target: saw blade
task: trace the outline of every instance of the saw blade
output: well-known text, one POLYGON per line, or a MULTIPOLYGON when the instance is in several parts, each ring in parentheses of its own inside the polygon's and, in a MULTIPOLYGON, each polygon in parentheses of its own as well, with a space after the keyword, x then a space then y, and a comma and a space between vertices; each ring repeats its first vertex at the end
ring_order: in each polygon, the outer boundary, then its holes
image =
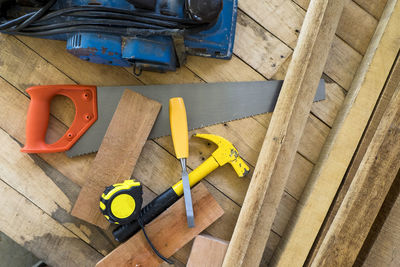
MULTIPOLYGON (((162 103, 162 107, 160 112, 149 136, 149 139, 170 135, 169 116, 169 111, 168 107, 169 99, 173 97, 183 97, 187 111, 188 125, 188 129, 192 130, 216 124, 244 118, 273 111, 282 85, 283 81, 273 80, 269 81, 233 82, 166 85, 102 87, 97 87, 98 105, 98 119, 78 141, 74 145, 70 150, 66 152, 69 157, 77 156, 94 152, 98 150, 124 90, 129 89, 162 103)), ((318 88, 314 101, 319 101, 325 99, 325 84, 323 79, 319 84, 318 88)))

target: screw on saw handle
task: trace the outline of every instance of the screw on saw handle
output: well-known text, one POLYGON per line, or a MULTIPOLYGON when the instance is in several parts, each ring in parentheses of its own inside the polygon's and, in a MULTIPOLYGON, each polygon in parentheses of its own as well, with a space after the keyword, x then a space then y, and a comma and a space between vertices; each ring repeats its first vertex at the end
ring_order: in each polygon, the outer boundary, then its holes
POLYGON ((31 99, 28 110, 26 126, 26 140, 25 145, 20 151, 30 153, 43 153, 60 152, 68 150, 85 132, 97 119, 97 103, 96 86, 58 85, 53 86, 49 85, 47 86, 35 86, 27 89, 26 92, 30 95, 31 99), (47 144, 45 140, 50 114, 50 105, 52 98, 57 95, 62 95, 71 99, 75 106, 75 117, 71 126, 59 140, 52 144, 47 144))
POLYGON ((171 133, 172 138, 175 152, 177 158, 180 159, 184 158, 188 158, 189 151, 188 138, 188 131, 186 111, 183 99, 180 97, 175 98, 171 98, 169 102, 170 121, 171 133))

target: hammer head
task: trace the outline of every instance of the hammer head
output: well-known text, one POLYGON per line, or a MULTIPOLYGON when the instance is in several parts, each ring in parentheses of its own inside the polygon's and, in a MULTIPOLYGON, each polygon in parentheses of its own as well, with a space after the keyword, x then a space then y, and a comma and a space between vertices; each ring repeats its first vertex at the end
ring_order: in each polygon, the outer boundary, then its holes
POLYGON ((227 163, 231 164, 238 176, 241 177, 245 176, 249 172, 250 168, 248 166, 239 155, 237 149, 233 146, 231 142, 222 137, 216 135, 210 134, 195 134, 194 136, 208 140, 214 143, 218 146, 217 150, 212 153, 212 155, 219 165, 222 166, 227 163))

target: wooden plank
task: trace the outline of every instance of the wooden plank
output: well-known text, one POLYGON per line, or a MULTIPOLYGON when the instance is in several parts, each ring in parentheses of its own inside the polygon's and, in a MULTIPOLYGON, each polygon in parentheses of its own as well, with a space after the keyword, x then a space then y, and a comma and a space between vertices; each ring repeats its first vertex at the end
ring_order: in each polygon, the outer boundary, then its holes
POLYGON ((206 82, 221 82, 250 81, 262 81, 266 78, 250 67, 242 60, 236 56, 234 56, 229 60, 223 60, 203 57, 189 56, 185 66, 192 71, 202 79, 206 82))
MULTIPOLYGON (((163 256, 168 257, 172 256, 177 250, 183 246, 220 217, 223 213, 223 209, 218 204, 208 191, 204 185, 200 184, 192 189, 193 205, 196 216, 196 226, 188 229, 187 224, 183 197, 154 220, 146 226, 146 231, 153 244, 163 256)), ((135 235, 97 263, 97 267, 106 266, 158 266, 162 261, 152 250, 144 236, 142 231, 135 235)))
POLYGON ((343 184, 340 188, 335 199, 334 203, 325 219, 324 223, 319 232, 319 233, 309 257, 311 263, 333 221, 343 201, 359 167, 379 124, 386 109, 395 91, 396 87, 400 82, 400 58, 398 57, 392 71, 377 103, 361 141, 357 148, 357 150, 345 175, 343 184))
POLYGON ((110 252, 115 247, 111 241, 107 238, 101 230, 89 224, 72 217, 69 213, 72 209, 72 205, 78 194, 80 187, 70 181, 65 177, 51 171, 49 167, 39 160, 36 155, 30 155, 20 152, 21 147, 19 143, 0 128, 0 143, 2 144, 0 148, 0 179, 9 186, 28 199, 35 205, 62 225, 104 255, 110 252))
MULTIPOLYGON (((400 171, 394 180, 392 185, 378 214, 366 238, 354 264, 354 266, 362 266, 366 260, 376 243, 380 236, 383 232, 386 222, 394 212, 395 211, 391 209, 395 206, 400 193, 400 171)), ((397 248, 396 244, 393 244, 394 246, 388 250, 393 252, 393 257, 395 263, 396 252, 397 248)), ((396 224, 390 224, 393 229, 386 229, 388 233, 392 230, 395 236, 397 229, 395 228, 396 224)), ((387 257, 387 254, 382 257, 384 258, 387 257)), ((381 266, 380 264, 376 266, 381 266)))
MULTIPOLYGON (((267 2, 262 2, 253 0, 239 2, 239 8, 241 9, 253 19, 262 24, 268 30, 282 40, 288 45, 293 48, 295 46, 301 25, 304 19, 305 11, 308 7, 310 0, 271 0, 267 2), (263 15, 268 13, 268 16, 263 15)), ((337 38, 341 38, 349 45, 361 54, 365 53, 367 46, 377 24, 377 20, 365 11, 358 5, 352 1, 346 1, 344 9, 336 32, 337 38)))
POLYGON ((352 1, 347 1, 344 8, 342 16, 339 22, 338 28, 336 34, 346 42, 360 54, 364 55, 368 47, 368 45, 373 35, 377 25, 378 21, 374 17, 369 14, 358 5, 352 1))
POLYGON ((352 0, 359 5, 364 9, 371 14, 377 19, 379 20, 380 19, 386 4, 389 1, 387 0, 352 0))
POLYGON ((161 108, 161 104, 155 101, 130 90, 125 90, 122 96, 108 128, 98 152, 87 174, 88 180, 81 190, 80 193, 71 213, 74 216, 106 229, 110 224, 99 211, 99 198, 106 187, 130 178, 137 161, 154 123, 161 108))
POLYGON ((186 267, 196 267, 200 266, 209 267, 218 267, 222 266, 222 263, 228 246, 228 242, 224 240, 217 239, 211 236, 200 235, 195 238, 189 259, 186 267))
MULTIPOLYGON (((305 14, 304 10, 291 0, 271 0, 267 1, 247 0, 238 3, 245 13, 250 15, 258 23, 252 23, 250 17, 243 17, 243 21, 248 26, 243 29, 248 33, 243 32, 241 36, 248 38, 253 38, 250 32, 256 32, 258 41, 257 46, 263 44, 265 48, 265 52, 257 51, 258 54, 252 56, 253 60, 244 60, 251 66, 257 69, 257 66, 262 65, 265 60, 269 61, 280 56, 279 54, 273 54, 269 51, 274 51, 274 46, 270 47, 269 44, 271 38, 267 37, 270 33, 277 37, 292 49, 295 47, 296 42, 305 14)), ((338 37, 334 37, 333 46, 325 66, 324 73, 340 85, 347 90, 350 86, 354 74, 362 58, 362 56, 344 41, 338 37)), ((249 51, 246 39, 242 42, 243 47, 236 40, 235 45, 235 53, 242 59, 249 54, 253 53, 253 49, 249 51)), ((366 36, 365 29, 372 32, 374 25, 364 25, 360 28, 355 27, 355 30, 360 32, 360 36, 366 36)), ((286 54, 280 54, 286 59, 288 58, 286 54)), ((353 21, 352 26, 358 24, 353 21)), ((279 66, 279 63, 273 65, 279 66)), ((275 69, 275 73, 279 70, 275 69)))
POLYGON ((292 52, 292 50, 284 43, 265 30, 248 16, 242 12, 238 11, 237 18, 236 32, 234 49, 234 53, 252 67, 268 79, 272 77, 278 69, 279 67, 292 52), (249 47, 251 47, 251 53, 249 53, 249 47))
POLYGON ((373 223, 400 168, 400 144, 398 141, 400 137, 400 82, 396 82, 394 95, 383 115, 381 120, 355 176, 339 209, 319 249, 311 266, 352 266, 373 223))
POLYGON ((45 213, 39 208, 4 182, 0 180, 0 198, 3 206, 0 212, 0 227, 2 232, 30 251, 37 257, 43 260, 48 264, 52 266, 65 266, 67 262, 69 266, 93 266, 102 256, 102 255, 45 213))
POLYGON ((306 258, 335 195, 355 150, 385 82, 400 46, 400 33, 397 28, 400 21, 400 4, 391 0, 378 26, 371 43, 345 100, 343 107, 337 117, 319 159, 309 179, 309 183, 304 192, 292 220, 274 257, 274 265, 282 266, 295 265, 302 265, 306 258))
POLYGON ((322 73, 340 16, 345 1, 313 1, 306 16, 301 34, 290 65, 261 150, 247 194, 224 261, 223 266, 255 266, 260 263, 278 205, 282 196, 284 189, 296 152, 303 131, 317 86, 322 73))
MULTIPOLYGON (((366 51, 370 40, 374 32, 377 25, 377 19, 375 18, 363 9, 359 5, 352 1, 346 1, 344 9, 340 20, 337 28, 336 35, 342 39, 358 52, 363 55, 366 51)), ((311 0, 292 0, 306 10, 311 0)))
MULTIPOLYGON (((385 208, 383 222, 378 216, 374 224, 379 223, 378 233, 372 233, 377 235, 363 263, 358 264, 358 266, 370 267, 381 266, 386 266, 395 267, 400 265, 400 226, 399 222, 400 214, 400 197, 399 193, 400 183, 399 174, 398 176, 393 184, 391 189, 388 194, 390 202, 388 203, 384 203, 380 213, 385 208), (392 187, 397 186, 397 189, 392 187)), ((359 258, 362 251, 360 251, 359 258)), ((369 237, 368 237, 366 241, 367 242, 369 237)))

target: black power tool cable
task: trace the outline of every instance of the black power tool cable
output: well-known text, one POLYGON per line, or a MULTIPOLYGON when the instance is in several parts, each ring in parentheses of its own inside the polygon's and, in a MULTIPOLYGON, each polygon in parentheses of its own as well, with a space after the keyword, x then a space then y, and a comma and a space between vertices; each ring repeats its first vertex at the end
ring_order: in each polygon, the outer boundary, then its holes
POLYGON ((77 31, 95 33, 103 33, 126 36, 134 36, 139 35, 143 36, 160 35, 170 35, 183 34, 186 32, 204 30, 209 24, 200 23, 190 19, 173 17, 152 13, 147 11, 141 12, 101 6, 86 6, 66 8, 54 11, 48 11, 57 0, 51 0, 36 12, 31 12, 13 20, 7 21, 0 25, 0 32, 30 36, 46 36, 59 34, 72 33, 77 31), (70 21, 68 17, 75 19, 70 21))
POLYGON ((25 28, 31 24, 42 16, 55 4, 56 0, 51 0, 47 3, 35 13, 15 28, 15 31, 19 31, 25 28))
POLYGON ((153 251, 154 251, 156 255, 164 261, 170 264, 174 264, 174 262, 163 256, 154 246, 150 240, 145 230, 143 221, 141 216, 139 216, 138 221, 138 223, 142 230, 145 236, 145 237, 153 251))
POLYGON ((0 25, 0 30, 6 29, 16 25, 23 22, 29 18, 36 13, 33 12, 31 13, 29 13, 17 18, 6 22, 0 25))
POLYGON ((80 20, 64 22, 51 24, 33 25, 24 31, 29 32, 35 32, 55 29, 76 26, 86 26, 90 25, 95 26, 99 26, 122 27, 132 27, 144 29, 153 29, 151 30, 163 29, 162 27, 148 24, 130 21, 122 20, 99 19, 95 19, 91 21, 80 20))
POLYGON ((116 28, 105 26, 92 26, 74 26, 57 29, 48 30, 44 31, 31 32, 27 31, 13 32, 15 31, 4 31, 4 33, 8 33, 21 35, 26 36, 45 36, 61 34, 70 33, 82 32, 93 33, 100 33, 131 37, 137 36, 141 36, 145 37, 154 35, 163 36, 170 36, 176 34, 183 34, 183 30, 168 29, 154 30, 147 29, 129 28, 128 27, 122 28, 116 28))

